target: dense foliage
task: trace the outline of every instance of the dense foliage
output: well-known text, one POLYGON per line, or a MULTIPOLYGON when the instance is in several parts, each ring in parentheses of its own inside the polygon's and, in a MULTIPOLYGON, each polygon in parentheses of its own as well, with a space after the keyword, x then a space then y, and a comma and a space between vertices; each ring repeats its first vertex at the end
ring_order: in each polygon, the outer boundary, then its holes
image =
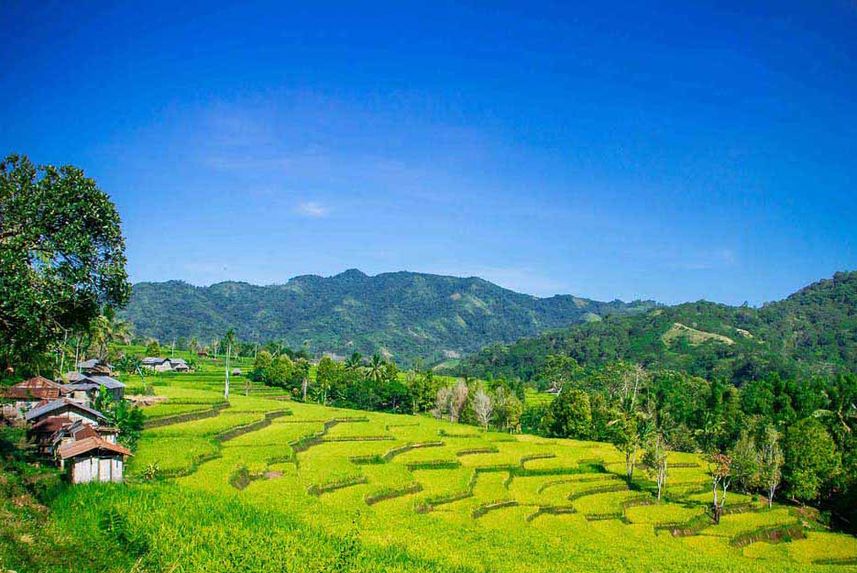
POLYGON ((815 283, 781 301, 767 304, 758 309, 745 306, 735 307, 703 301, 656 309, 630 316, 614 315, 600 321, 572 326, 566 329, 519 341, 510 345, 492 345, 464 361, 456 371, 478 377, 518 378, 547 384, 547 380, 541 379, 549 355, 569 356, 584 366, 602 365, 619 360, 633 361, 648 367, 676 370, 711 380, 718 379, 740 385, 774 372, 786 377, 826 374, 842 371, 857 371, 857 272, 837 273, 833 278, 815 283))
POLYGON ((197 287, 181 282, 135 284, 125 315, 140 336, 151 336, 163 341, 192 337, 207 344, 228 328, 235 327, 238 339, 262 343, 269 340, 281 340, 291 348, 305 348, 315 356, 329 351, 346 357, 355 351, 370 355, 376 352, 408 365, 419 357, 435 361, 475 351, 492 342, 507 342, 599 316, 652 307, 651 303, 624 304, 620 302, 604 303, 568 296, 541 299, 508 290, 478 278, 461 278, 404 272, 388 273, 370 277, 357 270, 350 270, 332 277, 304 276, 294 278, 282 285, 258 286, 236 282, 225 282, 206 287, 197 287))
POLYGON ((130 290, 125 269, 124 240, 121 233, 119 216, 112 202, 79 168, 71 167, 34 166, 26 157, 12 155, 0 163, 0 360, 4 369, 13 369, 30 364, 70 332, 85 329, 105 305, 121 305, 127 300, 130 290))

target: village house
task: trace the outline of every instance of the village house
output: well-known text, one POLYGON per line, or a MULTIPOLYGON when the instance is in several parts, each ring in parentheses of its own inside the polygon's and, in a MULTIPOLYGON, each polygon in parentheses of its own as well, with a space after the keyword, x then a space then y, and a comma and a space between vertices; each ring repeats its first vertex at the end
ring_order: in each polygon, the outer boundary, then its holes
POLYGON ((102 425, 98 425, 79 419, 73 420, 66 416, 50 416, 35 424, 29 429, 28 433, 35 445, 37 453, 41 456, 56 459, 56 453, 59 448, 72 441, 78 440, 93 436, 99 436, 114 444, 120 431, 116 428, 102 425))
POLYGON ((34 425, 50 417, 62 417, 67 418, 71 421, 82 420, 97 426, 107 420, 105 416, 101 413, 85 405, 65 397, 39 405, 27 412, 24 416, 26 422, 34 425))
POLYGON ((104 376, 89 375, 80 377, 80 378, 63 386, 65 390, 70 398, 84 403, 93 402, 102 389, 100 388, 105 388, 109 396, 116 401, 123 399, 125 385, 112 377, 104 376))
POLYGON ((106 422, 106 417, 100 412, 67 398, 63 398, 37 406, 25 414, 25 420, 32 425, 27 432, 33 441, 39 454, 48 457, 53 457, 54 451, 54 439, 60 432, 76 423, 83 424, 96 428, 106 422))
POLYGON ((170 359, 159 357, 144 357, 141 362, 141 367, 160 372, 171 371, 173 368, 170 359))
MULTIPOLYGON (((119 430, 110 426, 96 425, 79 420, 72 421, 65 419, 64 423, 58 425, 56 431, 50 436, 49 453, 54 457, 58 450, 69 443, 91 437, 99 437, 111 443, 116 444, 119 430)), ((51 421, 55 422, 56 418, 48 418, 45 422, 51 421)))
POLYGON ((95 358, 94 358, 77 363, 77 368, 79 372, 85 375, 106 375, 108 376, 112 374, 113 366, 105 361, 95 358))
POLYGON ((68 471, 70 481, 74 484, 86 483, 94 481, 107 482, 121 482, 123 479, 125 459, 132 453, 126 448, 96 435, 66 443, 57 450, 57 455, 61 469, 68 471))
POLYGON ((177 372, 186 372, 190 371, 190 367, 184 359, 178 358, 146 357, 141 360, 141 367, 160 372, 174 371, 177 372))
POLYGON ((125 460, 132 453, 118 442, 119 429, 107 425, 108 420, 105 415, 89 406, 95 395, 105 389, 116 399, 123 399, 124 384, 108 376, 91 374, 76 377, 74 382, 64 385, 38 376, 6 389, 2 394, 2 399, 15 401, 4 407, 4 417, 8 407, 15 407, 14 417, 21 417, 28 425, 28 435, 35 448, 36 453, 44 460, 51 460, 67 473, 70 482, 76 484, 94 481, 119 482, 123 480, 125 460))
POLYGON ((3 416, 10 418, 20 418, 24 412, 36 406, 39 402, 55 400, 67 394, 62 385, 40 376, 36 376, 10 387, 3 393, 3 397, 12 402, 3 405, 3 416))

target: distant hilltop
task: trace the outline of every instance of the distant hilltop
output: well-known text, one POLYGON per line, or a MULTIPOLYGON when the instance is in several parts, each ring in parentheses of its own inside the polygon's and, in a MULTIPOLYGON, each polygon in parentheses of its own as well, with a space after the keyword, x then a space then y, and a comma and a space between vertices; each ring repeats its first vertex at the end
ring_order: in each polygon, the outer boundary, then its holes
POLYGON ((339 355, 379 353, 407 365, 419 358, 432 363, 474 352, 492 343, 510 343, 525 337, 587 321, 596 321, 610 315, 639 313, 657 306, 652 301, 621 302, 601 302, 569 295, 540 298, 512 291, 477 277, 464 278, 402 271, 369 276, 355 268, 331 277, 305 275, 296 277, 281 285, 259 286, 241 282, 224 282, 201 288, 179 281, 137 283, 123 315, 134 324, 135 334, 165 341, 180 337, 194 337, 205 343, 234 327, 240 340, 282 340, 294 349, 305 348, 315 356, 327 352, 339 355))

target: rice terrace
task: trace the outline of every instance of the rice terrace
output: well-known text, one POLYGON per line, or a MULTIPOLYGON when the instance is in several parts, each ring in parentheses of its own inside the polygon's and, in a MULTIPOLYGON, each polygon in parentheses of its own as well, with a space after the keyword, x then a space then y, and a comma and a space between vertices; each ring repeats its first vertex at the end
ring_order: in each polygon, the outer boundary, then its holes
POLYGON ((9 0, 0 4, 0 210, 0 573, 857 573, 857 140, 857 2, 738 1, 478 2, 101 1, 9 0))
POLYGON ((347 569, 389 571, 555 571, 559 562, 573 563, 576 571, 846 571, 857 561, 857 538, 821 530, 797 509, 730 492, 721 523, 714 527, 706 515, 711 497, 707 463, 698 455, 672 453, 668 496, 657 503, 654 483, 639 472, 630 484, 624 480, 624 458, 612 445, 491 432, 423 417, 345 410, 292 401, 264 386, 239 387, 224 408, 221 372, 206 366, 193 374, 158 374, 153 388, 168 400, 145 409, 148 421, 129 469, 130 485, 94 490, 82 488, 61 502, 60 519, 69 519, 95 496, 101 511, 111 511, 131 539, 147 540, 148 556, 166 570, 338 571, 347 569), (160 480, 146 481, 145 474, 155 466, 160 480))

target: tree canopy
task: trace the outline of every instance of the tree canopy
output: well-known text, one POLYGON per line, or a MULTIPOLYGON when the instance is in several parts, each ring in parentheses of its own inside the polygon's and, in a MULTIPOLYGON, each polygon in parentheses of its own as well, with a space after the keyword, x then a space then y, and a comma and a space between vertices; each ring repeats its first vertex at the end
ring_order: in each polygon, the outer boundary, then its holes
POLYGON ((26 156, 10 155, 0 163, 0 360, 7 369, 26 363, 61 339, 66 332, 86 328, 105 306, 121 306, 129 299, 130 290, 126 272, 125 242, 121 232, 119 215, 109 197, 81 169, 71 166, 35 166, 26 156))

